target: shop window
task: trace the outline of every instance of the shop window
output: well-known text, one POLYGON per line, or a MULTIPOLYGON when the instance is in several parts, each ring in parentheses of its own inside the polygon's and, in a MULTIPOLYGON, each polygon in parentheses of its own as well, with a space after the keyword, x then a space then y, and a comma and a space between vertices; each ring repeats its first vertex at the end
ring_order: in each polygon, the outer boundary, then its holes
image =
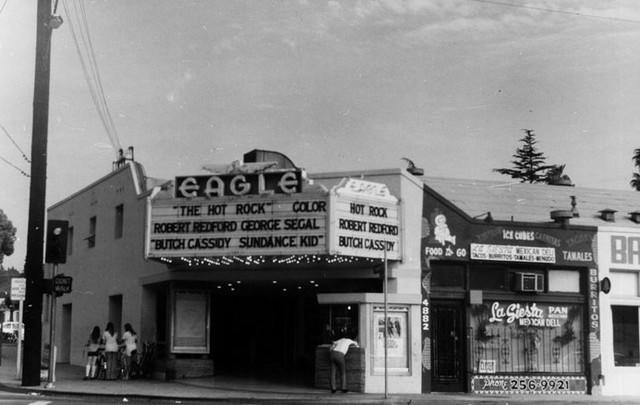
POLYGON ((580 293, 580 274, 578 271, 566 270, 549 270, 548 275, 548 291, 553 292, 563 292, 580 293))
POLYGON ((464 288, 465 270, 465 266, 461 264, 439 263, 438 264, 432 263, 432 272, 431 285, 434 287, 450 287, 464 288))
POLYGON ((612 295, 626 297, 638 297, 638 273, 629 271, 611 271, 610 275, 612 288, 611 289, 612 295))
POLYGON ((385 367, 385 329, 386 327, 387 357, 387 370, 392 373, 399 374, 404 374, 409 372, 409 361, 410 355, 409 351, 408 338, 409 334, 408 325, 408 307, 400 306, 392 306, 388 308, 386 322, 385 321, 384 307, 376 306, 373 311, 373 325, 374 329, 373 338, 373 367, 374 373, 379 374, 384 373, 385 367))
POLYGON ((115 230, 114 234, 115 239, 119 239, 122 238, 123 234, 124 214, 124 208, 122 204, 119 205, 115 207, 115 230))
POLYGON ((470 313, 471 317, 470 326, 472 367, 474 373, 490 372, 495 373, 580 373, 584 372, 583 353, 584 346, 583 335, 583 306, 578 304, 553 304, 532 302, 496 301, 471 306, 470 313))
POLYGON ((504 290, 507 286, 506 281, 507 271, 505 268, 497 266, 491 266, 473 265, 470 271, 470 288, 480 290, 504 290))
POLYGON ((640 366, 639 347, 639 332, 638 307, 632 306, 612 306, 613 334, 613 345, 615 365, 623 367, 635 367, 640 366))

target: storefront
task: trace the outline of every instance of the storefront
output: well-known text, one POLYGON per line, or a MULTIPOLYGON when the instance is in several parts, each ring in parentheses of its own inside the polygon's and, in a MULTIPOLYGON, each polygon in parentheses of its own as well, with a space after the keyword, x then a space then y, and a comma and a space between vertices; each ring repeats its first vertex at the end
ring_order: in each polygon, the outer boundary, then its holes
POLYGON ((590 392, 598 377, 599 337, 599 302, 590 298, 590 291, 598 288, 595 252, 595 228, 541 220, 537 223, 494 221, 490 212, 473 219, 431 190, 425 187, 422 230, 423 269, 422 278, 423 392, 440 391, 464 391, 482 394, 582 394, 590 392))
POLYGON ((639 285, 640 263, 640 232, 632 226, 621 225, 617 226, 611 225, 599 228, 598 239, 601 287, 600 293, 602 328, 602 393, 606 395, 640 395, 640 387, 638 383, 640 376, 640 292, 639 285))

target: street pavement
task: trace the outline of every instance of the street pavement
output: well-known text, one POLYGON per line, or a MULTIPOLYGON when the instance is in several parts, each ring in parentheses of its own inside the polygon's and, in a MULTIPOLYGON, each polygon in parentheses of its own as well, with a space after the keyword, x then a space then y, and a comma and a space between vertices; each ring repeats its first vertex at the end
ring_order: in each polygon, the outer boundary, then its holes
POLYGON ((640 404, 640 397, 607 397, 587 395, 573 396, 531 395, 525 396, 454 394, 433 393, 429 394, 392 394, 385 398, 383 394, 340 393, 332 394, 326 390, 316 389, 312 387, 273 383, 262 380, 217 377, 178 379, 170 381, 141 379, 122 381, 83 380, 84 372, 83 367, 60 363, 56 367, 56 382, 49 388, 44 380, 40 386, 22 387, 16 372, 16 346, 3 343, 0 369, 0 390, 50 396, 59 395, 101 396, 119 398, 123 401, 138 398, 165 400, 196 400, 221 403, 322 404, 340 403, 359 404, 461 404, 465 405, 486 404, 498 404, 502 405, 535 403, 540 404, 582 404, 586 403, 601 404, 640 404))

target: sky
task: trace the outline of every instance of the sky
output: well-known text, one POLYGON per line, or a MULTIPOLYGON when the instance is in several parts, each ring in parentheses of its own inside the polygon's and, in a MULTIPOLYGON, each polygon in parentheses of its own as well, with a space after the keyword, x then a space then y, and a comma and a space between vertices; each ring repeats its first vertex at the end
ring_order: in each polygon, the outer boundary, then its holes
MULTIPOLYGON (((346 0, 135 0, 60 0, 56 11, 65 21, 52 35, 46 202, 47 207, 110 173, 118 146, 135 148, 135 159, 144 165, 148 176, 172 180, 176 175, 199 174, 203 164, 230 163, 255 148, 282 152, 310 173, 406 167, 405 156, 431 176, 512 181, 491 169, 508 167, 525 129, 535 129, 539 149, 551 164, 566 164, 565 171, 577 186, 627 190, 633 171, 633 150, 640 147, 640 3, 635 0, 346 0), (105 130, 83 71, 83 65, 92 67, 85 51, 82 59, 75 48, 85 21, 114 130, 105 130)), ((15 254, 5 257, 3 266, 23 269, 26 252, 29 193, 29 163, 21 156, 31 151, 37 0, 0 0, 0 207, 18 229, 15 254)))

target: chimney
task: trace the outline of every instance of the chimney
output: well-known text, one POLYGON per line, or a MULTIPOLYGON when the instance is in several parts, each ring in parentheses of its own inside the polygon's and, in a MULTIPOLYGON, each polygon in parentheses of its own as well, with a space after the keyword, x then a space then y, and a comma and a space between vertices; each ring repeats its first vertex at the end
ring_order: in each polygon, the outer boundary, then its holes
POLYGON ((579 212, 577 208, 577 201, 576 196, 570 196, 571 200, 571 211, 573 215, 573 217, 578 217, 580 216, 579 212))
POLYGON ((600 218, 605 221, 610 222, 615 222, 615 213, 618 211, 608 208, 598 211, 600 214, 600 218))

